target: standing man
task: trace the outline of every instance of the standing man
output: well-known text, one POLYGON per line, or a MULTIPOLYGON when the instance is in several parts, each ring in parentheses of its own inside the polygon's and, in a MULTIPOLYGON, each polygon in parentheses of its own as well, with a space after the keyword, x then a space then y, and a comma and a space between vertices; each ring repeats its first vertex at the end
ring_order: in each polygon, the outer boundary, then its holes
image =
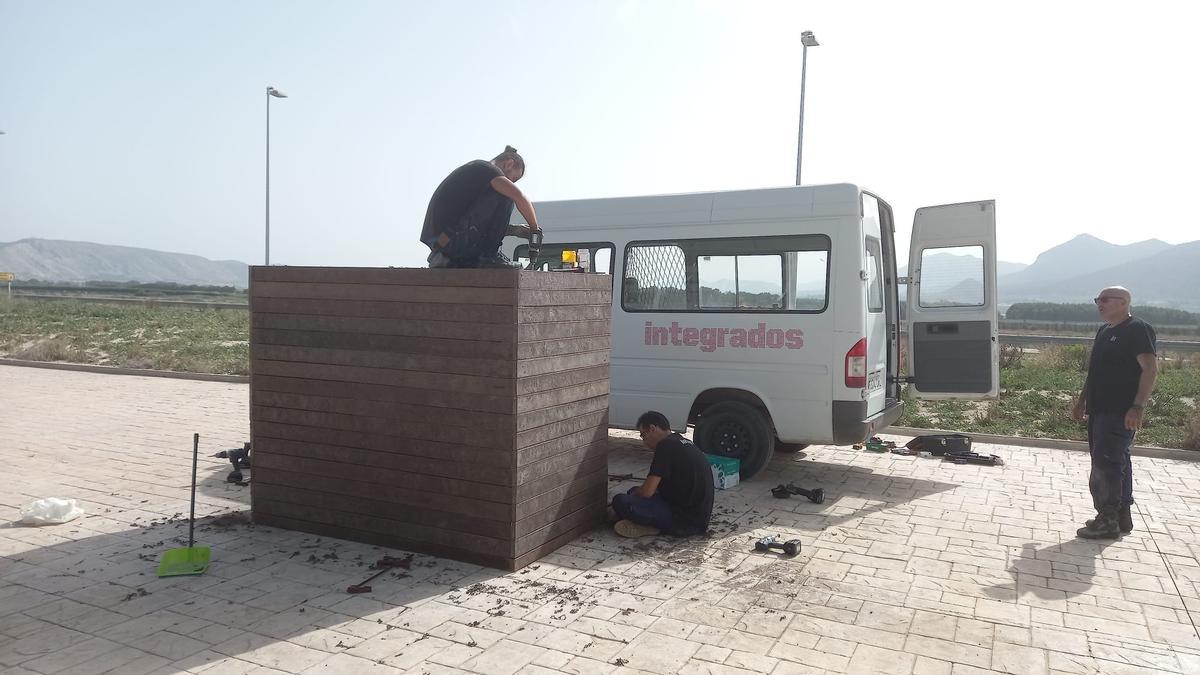
POLYGON ((614 526, 615 532, 626 537, 652 536, 665 533, 677 536, 689 536, 707 532, 714 501, 714 481, 712 471, 704 454, 692 443, 677 433, 673 433, 669 422, 661 412, 649 411, 639 417, 637 424, 643 444, 655 452, 644 484, 612 498, 612 507, 620 519, 614 526))
POLYGON ((1153 327, 1130 314, 1131 294, 1126 288, 1115 286, 1103 289, 1094 300, 1100 316, 1105 322, 1095 336, 1084 387, 1072 410, 1072 419, 1081 420, 1086 413, 1091 463, 1089 487, 1098 515, 1077 531, 1079 537, 1090 539, 1114 539, 1133 530, 1131 507, 1133 503, 1130 449, 1137 430, 1143 425, 1145 407, 1148 402, 1157 378, 1156 335, 1153 327))
POLYGON ((505 150, 491 161, 477 160, 469 162, 450 173, 436 189, 429 203, 420 240, 432 249, 427 261, 430 267, 478 268, 487 267, 511 268, 514 264, 498 250, 505 235, 528 237, 539 228, 533 205, 514 184, 524 175, 525 162, 513 146, 506 146, 505 150), (527 221, 528 226, 509 226, 514 205, 527 221))

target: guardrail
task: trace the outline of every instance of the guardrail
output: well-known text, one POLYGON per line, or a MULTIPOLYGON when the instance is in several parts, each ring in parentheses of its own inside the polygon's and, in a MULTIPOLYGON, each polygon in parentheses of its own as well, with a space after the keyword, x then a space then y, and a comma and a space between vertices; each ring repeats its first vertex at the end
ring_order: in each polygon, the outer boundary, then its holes
MULTIPOLYGON (((162 300, 150 298, 120 298, 46 295, 17 293, 14 297, 33 300, 54 301, 73 300, 92 303, 127 304, 150 306, 165 306, 219 309, 235 309, 248 310, 248 303, 227 303, 192 301, 162 300)), ((1068 336, 1025 334, 1003 334, 999 335, 1001 343, 1022 346, 1032 346, 1050 344, 1075 344, 1090 345, 1094 341, 1092 336, 1068 336)), ((1159 351, 1190 352, 1200 352, 1200 341, 1158 340, 1157 344, 1159 351)), ((1087 325, 1094 327, 1095 323, 1087 325)))
MULTIPOLYGON (((1050 344, 1073 344, 1092 345, 1094 337, 1080 336, 1026 335, 1001 334, 999 337, 1002 344, 1010 344, 1020 346, 1032 346, 1050 344)), ((1159 351, 1190 352, 1200 351, 1200 341, 1157 340, 1156 344, 1159 351)))
MULTIPOLYGON (((1000 333, 999 338, 1001 343, 1019 346, 1034 346, 1052 344, 1077 345, 1091 345, 1095 338, 1091 336, 1068 336, 1025 334, 1008 334, 1000 333)), ((1160 340, 1156 340, 1156 345, 1159 351, 1186 352, 1200 352, 1200 341, 1160 340)), ((907 334, 902 332, 902 338, 907 334)))
MULTIPOLYGON (((1027 329, 1036 330, 1040 329, 1061 327, 1070 329, 1093 330, 1100 325, 1101 321, 1098 317, 1089 321, 1066 320, 1017 319, 1001 318, 998 325, 1001 330, 1017 332, 1027 329)), ((1197 331, 1198 326, 1194 324, 1168 324, 1156 322, 1151 322, 1157 330, 1186 334, 1197 331)))
POLYGON ((56 295, 14 293, 13 298, 41 301, 75 301, 87 303, 108 304, 127 304, 149 306, 163 306, 217 309, 248 309, 248 303, 231 303, 192 301, 169 300, 152 298, 123 298, 96 296, 56 295))

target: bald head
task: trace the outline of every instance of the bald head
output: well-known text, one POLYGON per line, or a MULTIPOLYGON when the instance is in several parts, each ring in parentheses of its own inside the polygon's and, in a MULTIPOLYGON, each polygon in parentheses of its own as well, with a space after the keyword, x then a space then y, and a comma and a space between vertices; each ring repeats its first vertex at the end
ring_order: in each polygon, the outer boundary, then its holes
POLYGON ((1095 299, 1098 312, 1103 320, 1110 325, 1117 325, 1130 316, 1131 294, 1129 290, 1121 286, 1111 286, 1103 289, 1095 299))
POLYGON ((1100 293, 1099 297, 1116 296, 1124 299, 1127 304, 1130 304, 1132 299, 1131 292, 1123 286, 1111 286, 1103 289, 1100 293))

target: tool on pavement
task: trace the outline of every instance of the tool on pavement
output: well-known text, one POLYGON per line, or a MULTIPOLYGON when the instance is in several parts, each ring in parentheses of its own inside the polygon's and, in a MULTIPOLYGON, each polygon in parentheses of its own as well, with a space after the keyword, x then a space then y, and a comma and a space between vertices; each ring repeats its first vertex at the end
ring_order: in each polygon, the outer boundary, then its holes
POLYGON ((778 542, 776 536, 773 535, 764 537, 755 542, 755 551, 762 552, 766 552, 772 549, 782 551, 787 557, 793 557, 798 554, 801 548, 801 542, 797 539, 793 539, 783 542, 778 542))
POLYGON ((384 556, 371 567, 378 570, 378 571, 360 583, 347 587, 346 592, 350 594, 357 594, 368 593, 372 591, 372 587, 366 584, 392 569, 398 568, 409 569, 413 557, 411 554, 403 558, 388 556, 384 556))
POLYGON ((887 452, 897 447, 895 443, 896 442, 883 440, 877 436, 873 436, 865 442, 864 446, 866 450, 874 452, 887 452))
POLYGON ((1004 465, 1003 459, 996 455, 985 455, 973 452, 947 452, 943 457, 943 461, 951 461, 957 464, 966 464, 970 463, 991 466, 1000 466, 1004 465))
POLYGON ((972 438, 962 434, 932 434, 915 437, 908 442, 905 447, 911 450, 919 452, 928 452, 935 456, 940 456, 949 453, 971 452, 972 438))
POLYGON ((227 482, 233 483, 244 484, 244 477, 241 470, 251 468, 251 462, 250 458, 251 446, 251 442, 245 442, 243 448, 235 448, 221 451, 215 454, 214 457, 229 459, 233 469, 226 479, 227 482))
POLYGON ((788 498, 793 495, 799 495, 808 498, 811 502, 819 504, 824 503, 824 493, 822 488, 816 488, 811 490, 798 487, 789 482, 786 486, 782 484, 772 489, 772 495, 777 498, 788 498))
POLYGON ((191 500, 189 516, 188 547, 172 549, 164 552, 157 571, 157 577, 196 575, 203 574, 208 568, 211 557, 211 551, 209 547, 198 547, 194 545, 194 525, 196 481, 198 458, 199 434, 195 432, 193 440, 193 460, 191 490, 191 500))

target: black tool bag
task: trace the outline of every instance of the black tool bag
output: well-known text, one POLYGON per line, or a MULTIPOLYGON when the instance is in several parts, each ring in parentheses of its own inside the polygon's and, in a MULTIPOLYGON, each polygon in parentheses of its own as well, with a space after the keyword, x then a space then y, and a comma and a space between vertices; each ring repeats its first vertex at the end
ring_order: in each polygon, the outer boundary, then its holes
POLYGON ((947 454, 967 453, 971 452, 972 439, 968 436, 960 434, 934 434, 915 437, 904 446, 916 452, 929 452, 933 455, 940 456, 947 454))

